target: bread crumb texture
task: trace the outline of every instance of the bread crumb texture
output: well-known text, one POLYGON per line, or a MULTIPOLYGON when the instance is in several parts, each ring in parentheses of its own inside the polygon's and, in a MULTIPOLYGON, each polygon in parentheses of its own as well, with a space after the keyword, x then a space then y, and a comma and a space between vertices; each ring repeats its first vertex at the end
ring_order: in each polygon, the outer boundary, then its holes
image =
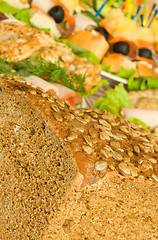
POLYGON ((73 240, 84 239, 90 240, 95 239, 136 239, 140 240, 153 239, 158 239, 158 139, 156 135, 138 125, 103 111, 102 113, 95 109, 76 109, 70 106, 68 102, 60 99, 56 96, 31 87, 18 77, 7 77, 0 75, 0 111, 1 117, 0 134, 0 233, 8 240, 28 240, 69 239, 73 240))
POLYGON ((154 240, 158 239, 158 187, 150 183, 145 183, 141 180, 136 182, 125 179, 112 175, 113 176, 108 175, 107 177, 90 187, 89 186, 79 191, 79 189, 74 191, 64 202, 61 210, 55 218, 53 218, 47 234, 44 240, 48 239, 61 240, 101 240, 128 240, 126 239, 134 240, 154 240))

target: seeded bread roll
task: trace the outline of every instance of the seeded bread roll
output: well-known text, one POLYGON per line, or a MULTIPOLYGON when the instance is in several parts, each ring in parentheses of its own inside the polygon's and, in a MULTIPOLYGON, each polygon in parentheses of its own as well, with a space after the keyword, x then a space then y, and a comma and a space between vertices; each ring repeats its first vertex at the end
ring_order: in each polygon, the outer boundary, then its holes
POLYGON ((33 88, 17 77, 6 77, 0 75, 0 113, 1 117, 0 132, 0 233, 5 240, 45 240, 56 239, 65 240, 94 239, 98 240, 107 239, 158 239, 158 233, 158 144, 158 138, 148 130, 121 118, 115 116, 106 112, 100 112, 95 109, 76 109, 70 106, 68 102, 60 100, 54 95, 33 88))
POLYGON ((55 42, 51 36, 50 36, 44 32, 34 28, 30 28, 26 26, 27 25, 21 22, 10 22, 0 21, 0 56, 7 57, 10 61, 14 60, 12 61, 18 60, 19 61, 27 58, 35 51, 39 50, 41 47, 46 46, 51 46, 55 42))
POLYGON ((129 97, 133 108, 150 109, 154 110, 158 110, 158 89, 146 89, 148 90, 138 91, 133 91, 129 92, 129 97))
POLYGON ((126 116, 126 113, 128 118, 130 113, 134 115, 130 115, 137 118, 139 118, 148 125, 149 125, 154 133, 158 134, 158 89, 145 89, 147 90, 139 91, 133 91, 129 92, 129 96, 132 107, 132 109, 126 109, 124 113, 126 116))

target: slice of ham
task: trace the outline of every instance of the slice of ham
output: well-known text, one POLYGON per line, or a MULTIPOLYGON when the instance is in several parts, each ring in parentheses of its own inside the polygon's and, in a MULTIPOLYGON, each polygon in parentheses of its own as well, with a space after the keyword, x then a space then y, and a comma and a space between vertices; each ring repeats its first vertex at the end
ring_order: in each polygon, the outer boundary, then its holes
POLYGON ((69 101, 71 105, 75 106, 77 104, 81 104, 82 100, 82 98, 81 94, 70 89, 65 86, 61 85, 62 84, 48 82, 39 77, 32 75, 30 76, 25 78, 26 82, 30 84, 34 87, 39 87, 45 91, 49 91, 56 95, 60 98, 64 100, 68 100, 69 101))
POLYGON ((84 30, 88 28, 90 26, 97 27, 97 23, 94 21, 89 17, 81 13, 77 13, 75 16, 75 29, 78 30, 84 30))
POLYGON ((122 108, 122 110, 121 111, 123 116, 127 119, 130 117, 138 118, 139 119, 145 123, 153 129, 157 126, 158 126, 158 111, 156 110, 137 109, 127 108, 122 108))

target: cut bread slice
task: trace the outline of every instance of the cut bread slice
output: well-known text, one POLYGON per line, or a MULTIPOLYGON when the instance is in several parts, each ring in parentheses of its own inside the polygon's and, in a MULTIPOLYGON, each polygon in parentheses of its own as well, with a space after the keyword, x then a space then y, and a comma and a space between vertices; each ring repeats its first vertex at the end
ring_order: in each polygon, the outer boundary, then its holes
MULTIPOLYGON (((1 151, 0 169, 1 173, 0 180, 0 228, 5 239, 9 240, 36 239, 42 239, 43 233, 47 227, 49 219, 53 211, 57 211, 63 196, 68 190, 72 182, 74 181, 78 174, 77 166, 72 157, 72 153, 68 146, 66 147, 64 143, 56 133, 55 126, 54 131, 47 118, 44 117, 45 113, 49 114, 48 108, 44 104, 46 93, 39 91, 43 96, 43 99, 35 101, 37 90, 26 85, 21 86, 13 80, 11 85, 7 87, 7 82, 1 86, 2 94, 5 85, 6 93, 1 95, 0 109, 7 107, 1 116, 1 123, 4 122, 0 128, 0 145, 1 151), (44 111, 40 112, 34 108, 40 107, 42 103, 44 111), (30 99, 25 98, 25 91, 29 93, 30 99), (6 190, 10 185, 10 191, 6 190), (14 144, 16 140, 17 148, 14 144), (24 92, 21 91, 23 87, 24 92)), ((57 106, 53 104, 54 98, 51 94, 47 94, 50 98, 50 104, 55 110, 52 116, 56 116, 59 121, 60 115, 56 113, 57 106)), ((67 111, 65 107, 65 116, 67 111)), ((59 131, 63 132, 62 128, 59 131)))
MULTIPOLYGON (((65 200, 57 216, 53 218, 47 234, 43 240, 51 239, 54 240, 96 240, 119 240, 117 239, 126 240, 133 240, 148 239, 150 235, 152 239, 156 240, 158 236, 158 225, 157 227, 158 216, 155 212, 158 199, 158 188, 153 186, 149 181, 145 184, 140 178, 139 182, 132 181, 132 185, 130 179, 126 179, 116 174, 109 174, 107 177, 92 186, 88 186, 84 189, 78 188, 73 191, 65 200), (151 199, 151 194, 154 199, 151 199)), ((124 166, 129 167, 128 163, 124 163, 124 166)))
POLYGON ((146 89, 148 90, 137 91, 133 91, 129 92, 129 96, 132 107, 132 109, 124 109, 124 113, 127 118, 132 116, 133 117, 141 119, 141 120, 149 126, 151 127, 152 131, 156 132, 155 131, 157 127, 158 129, 158 89, 146 89))

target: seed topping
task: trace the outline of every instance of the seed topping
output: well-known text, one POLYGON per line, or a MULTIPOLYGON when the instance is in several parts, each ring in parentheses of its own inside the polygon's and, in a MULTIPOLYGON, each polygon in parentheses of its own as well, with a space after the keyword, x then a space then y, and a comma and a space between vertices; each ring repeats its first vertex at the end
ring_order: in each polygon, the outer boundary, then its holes
MULTIPOLYGON (((43 110, 43 112, 52 123, 57 121, 58 124, 51 125, 59 135, 59 137, 65 139, 65 144, 69 146, 74 154, 74 156, 81 157, 78 161, 82 161, 78 166, 79 170, 84 176, 94 180, 97 175, 102 176, 108 171, 117 171, 121 174, 129 175, 136 178, 141 177, 145 179, 149 178, 150 180, 158 182, 158 137, 154 134, 138 125, 108 113, 105 111, 102 113, 94 109, 77 109, 73 107, 66 101, 64 101, 55 96, 50 93, 44 92, 28 86, 26 89, 25 94, 34 100, 34 104, 36 104, 36 97, 38 106, 43 110), (92 170, 96 170, 94 175, 92 170), (98 172, 102 170, 102 174, 98 172)), ((18 94, 22 94, 23 90, 18 87, 19 82, 17 82, 17 87, 15 91, 19 91, 18 94)), ((4 82, 6 83, 14 80, 10 79, 4 82)))
POLYGON ((95 167, 95 170, 99 171, 106 170, 108 167, 108 163, 104 161, 97 161, 95 164, 94 169, 95 167))

